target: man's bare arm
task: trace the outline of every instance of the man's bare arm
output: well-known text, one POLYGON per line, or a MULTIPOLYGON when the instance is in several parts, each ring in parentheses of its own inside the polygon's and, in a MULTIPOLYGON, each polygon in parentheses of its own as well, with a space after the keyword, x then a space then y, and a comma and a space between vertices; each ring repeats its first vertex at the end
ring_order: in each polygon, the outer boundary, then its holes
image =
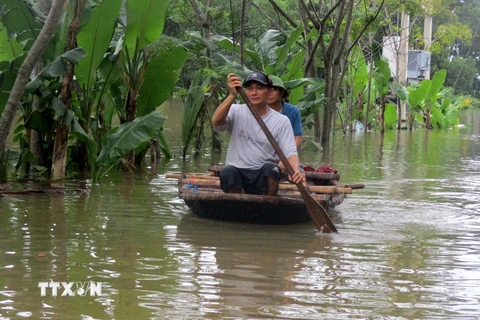
POLYGON ((212 118, 212 122, 213 126, 220 126, 225 125, 227 116, 231 106, 235 100, 238 93, 234 87, 242 86, 242 82, 241 82, 239 77, 235 76, 232 72, 227 77, 229 91, 230 93, 224 101, 220 105, 216 110, 212 118))
POLYGON ((301 136, 297 136, 293 137, 295 138, 295 140, 297 151, 300 150, 302 142, 302 136, 300 135, 301 136))

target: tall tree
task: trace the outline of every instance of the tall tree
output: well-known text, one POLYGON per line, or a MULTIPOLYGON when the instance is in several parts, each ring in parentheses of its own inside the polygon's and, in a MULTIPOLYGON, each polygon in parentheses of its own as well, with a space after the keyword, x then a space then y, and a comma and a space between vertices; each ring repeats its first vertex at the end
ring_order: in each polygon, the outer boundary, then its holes
POLYGON ((365 15, 362 19, 362 25, 359 30, 352 36, 353 15, 355 0, 339 0, 330 7, 325 8, 322 16, 320 10, 315 10, 315 14, 309 15, 319 27, 318 34, 312 51, 311 51, 306 63, 306 70, 315 61, 317 47, 320 47, 324 66, 323 70, 324 74, 325 86, 324 93, 326 100, 324 112, 321 139, 322 143, 328 143, 330 139, 330 135, 332 131, 332 125, 337 106, 340 88, 345 72, 347 59, 350 52, 368 27, 377 17, 385 1, 382 0, 378 3, 364 1, 357 6, 361 7, 368 8, 364 13, 365 15))

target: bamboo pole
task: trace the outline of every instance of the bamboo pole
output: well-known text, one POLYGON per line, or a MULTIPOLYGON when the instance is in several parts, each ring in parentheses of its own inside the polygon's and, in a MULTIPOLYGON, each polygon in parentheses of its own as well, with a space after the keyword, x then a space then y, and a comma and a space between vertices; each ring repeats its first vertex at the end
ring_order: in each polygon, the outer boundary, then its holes
MULTIPOLYGON (((208 188, 202 188, 199 190, 195 191, 191 188, 185 187, 187 186, 182 186, 181 191, 181 193, 190 192, 201 194, 204 193, 204 194, 211 193, 218 193, 225 194, 221 189, 212 187, 208 188)), ((296 191, 292 191, 288 190, 285 191, 281 190, 283 191, 279 191, 275 197, 288 198, 302 199, 302 196, 300 192, 296 191)), ((331 196, 328 194, 312 194, 312 197, 317 201, 325 201, 329 200, 331 196)))
MULTIPOLYGON (((186 179, 190 181, 189 184, 193 184, 200 179, 201 180, 210 180, 214 181, 219 180, 218 176, 209 175, 193 174, 166 173, 166 178, 179 179, 186 179)), ((365 184, 347 184, 345 185, 335 185, 335 187, 349 188, 353 190, 354 189, 361 189, 365 188, 365 184)), ((311 186, 314 187, 329 187, 327 186, 311 186)))
MULTIPOLYGON (((307 190, 311 193, 335 194, 339 193, 350 194, 352 193, 352 189, 347 187, 339 186, 305 186, 307 190)), ((200 186, 206 186, 213 187, 211 186, 220 187, 220 180, 204 179, 193 177, 184 179, 178 179, 179 184, 190 184, 200 186)), ((296 191, 298 186, 291 184, 285 184, 279 183, 279 190, 292 190, 296 191)))

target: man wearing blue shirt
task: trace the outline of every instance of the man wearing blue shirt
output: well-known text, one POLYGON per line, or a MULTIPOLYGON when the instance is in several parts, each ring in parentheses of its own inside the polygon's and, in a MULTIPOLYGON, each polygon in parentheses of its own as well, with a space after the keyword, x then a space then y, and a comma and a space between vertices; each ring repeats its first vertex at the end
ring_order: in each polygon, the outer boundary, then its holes
POLYGON ((288 92, 284 85, 282 80, 278 76, 270 76, 273 84, 273 90, 271 90, 267 101, 268 106, 273 109, 283 114, 288 117, 292 126, 294 134, 297 151, 301 148, 302 141, 302 129, 301 116, 299 110, 295 106, 288 103, 283 100, 288 96, 288 92))

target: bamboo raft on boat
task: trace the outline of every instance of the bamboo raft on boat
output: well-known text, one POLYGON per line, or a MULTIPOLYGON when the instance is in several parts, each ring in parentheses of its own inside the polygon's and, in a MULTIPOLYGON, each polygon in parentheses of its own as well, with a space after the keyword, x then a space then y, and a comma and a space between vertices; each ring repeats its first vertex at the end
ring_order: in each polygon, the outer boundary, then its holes
MULTIPOLYGON (((218 220, 251 223, 274 224, 292 224, 310 221, 310 216, 307 211, 302 197, 295 184, 283 181, 280 182, 278 194, 274 196, 247 194, 240 194, 224 193, 220 188, 220 183, 218 174, 223 167, 211 166, 208 174, 166 174, 166 178, 178 179, 179 187, 179 196, 196 216, 218 220)), ((363 188, 364 184, 346 185, 339 185, 340 174, 331 172, 307 172, 307 189, 316 201, 320 203, 325 210, 329 211, 342 203, 347 194, 351 194, 353 189, 363 188)))

